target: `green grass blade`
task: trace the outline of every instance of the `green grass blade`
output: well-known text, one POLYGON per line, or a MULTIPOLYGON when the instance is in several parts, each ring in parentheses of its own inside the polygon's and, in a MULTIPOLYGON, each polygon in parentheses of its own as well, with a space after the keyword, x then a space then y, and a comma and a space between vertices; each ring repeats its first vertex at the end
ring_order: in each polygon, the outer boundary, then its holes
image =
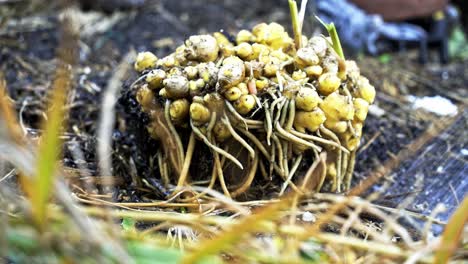
POLYGON ((63 33, 60 45, 58 51, 58 64, 52 86, 52 91, 47 112, 47 118, 42 125, 43 132, 38 149, 36 169, 36 174, 33 181, 34 185, 32 196, 30 197, 32 206, 33 215, 40 229, 45 228, 47 206, 53 189, 54 179, 56 175, 58 162, 61 153, 62 143, 60 136, 63 130, 64 123, 64 119, 66 112, 65 107, 67 100, 67 95, 71 85, 72 69, 71 65, 75 62, 78 39, 78 35, 74 29, 74 25, 71 17, 68 14, 64 19, 62 26, 63 33))
POLYGON ((53 93, 51 102, 48 109, 48 118, 43 125, 44 130, 38 150, 36 170, 35 186, 31 200, 33 212, 35 219, 42 228, 45 222, 47 205, 51 194, 57 167, 57 161, 60 155, 62 142, 60 138, 60 134, 62 130, 64 115, 64 106, 66 102, 66 92, 69 85, 70 77, 70 71, 64 66, 58 68, 56 78, 53 84, 53 93))
POLYGON ((294 40, 296 49, 300 49, 302 46, 302 40, 301 27, 298 12, 297 5, 295 0, 288 0, 293 29, 294 35, 294 40))

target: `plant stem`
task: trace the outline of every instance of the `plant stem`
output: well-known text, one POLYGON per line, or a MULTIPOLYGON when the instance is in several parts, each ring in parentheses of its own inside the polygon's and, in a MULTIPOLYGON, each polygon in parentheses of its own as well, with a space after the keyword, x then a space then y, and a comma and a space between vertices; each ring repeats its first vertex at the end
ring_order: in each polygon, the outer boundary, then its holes
POLYGON ((329 24, 328 24, 323 21, 317 16, 316 15, 316 19, 325 27, 329 34, 332 40, 332 44, 333 48, 336 52, 343 60, 345 59, 341 44, 336 28, 333 22, 329 24))
POLYGON ((299 19, 298 11, 296 1, 294 0, 288 0, 289 4, 290 12, 292 23, 294 35, 294 40, 296 49, 300 49, 302 46, 302 40, 301 27, 299 19))

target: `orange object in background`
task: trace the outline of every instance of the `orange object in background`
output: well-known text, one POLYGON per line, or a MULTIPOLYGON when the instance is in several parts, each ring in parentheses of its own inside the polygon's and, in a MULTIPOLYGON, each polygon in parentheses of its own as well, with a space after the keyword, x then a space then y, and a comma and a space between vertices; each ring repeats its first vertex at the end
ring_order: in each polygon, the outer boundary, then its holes
POLYGON ((378 14, 382 16, 384 20, 389 21, 399 21, 416 18, 425 17, 429 16, 436 12, 444 9, 447 5, 449 1, 447 0, 350 0, 355 4, 362 9, 371 14, 378 14))

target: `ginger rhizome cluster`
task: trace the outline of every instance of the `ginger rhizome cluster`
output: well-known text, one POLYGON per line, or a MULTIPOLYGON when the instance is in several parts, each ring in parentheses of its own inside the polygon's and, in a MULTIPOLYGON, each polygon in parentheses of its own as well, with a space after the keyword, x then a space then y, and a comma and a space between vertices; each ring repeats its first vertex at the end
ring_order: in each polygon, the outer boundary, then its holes
POLYGON ((189 37, 175 52, 163 58, 158 58, 151 52, 139 53, 134 66, 141 75, 137 88, 136 97, 143 111, 149 115, 151 123, 146 127, 153 138, 164 141, 166 136, 175 138, 173 151, 165 151, 166 160, 170 160, 171 166, 161 171, 168 184, 172 184, 179 188, 190 183, 188 170, 196 143, 208 146, 213 156, 213 172, 208 176, 209 188, 214 188, 216 181, 227 196, 236 196, 247 191, 257 176, 272 180, 277 177, 294 190, 299 190, 295 175, 302 162, 320 162, 324 164, 314 189, 318 191, 325 187, 332 191, 342 191, 348 189, 354 167, 355 153, 360 141, 369 106, 374 101, 375 89, 361 73, 355 62, 342 59, 335 51, 327 37, 317 36, 308 39, 302 35, 303 47, 296 49, 293 40, 281 25, 274 23, 262 23, 249 30, 241 30, 232 42, 221 31, 210 35, 198 35, 189 37), (237 184, 228 187, 224 178, 226 168, 236 166, 240 171, 237 184), (180 140, 181 131, 189 131, 190 140, 180 140), (243 151, 233 150, 232 145, 241 147, 243 151))

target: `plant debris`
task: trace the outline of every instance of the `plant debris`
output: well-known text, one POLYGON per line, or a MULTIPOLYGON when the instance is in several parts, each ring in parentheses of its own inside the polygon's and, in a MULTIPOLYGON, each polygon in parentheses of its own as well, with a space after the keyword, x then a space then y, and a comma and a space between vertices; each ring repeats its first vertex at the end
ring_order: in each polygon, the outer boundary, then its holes
POLYGON ((413 105, 413 109, 423 109, 427 111, 431 112, 440 116, 453 116, 457 115, 458 111, 458 107, 454 104, 448 99, 440 96, 428 97, 422 97, 420 98, 412 96, 408 96, 407 98, 413 105))

